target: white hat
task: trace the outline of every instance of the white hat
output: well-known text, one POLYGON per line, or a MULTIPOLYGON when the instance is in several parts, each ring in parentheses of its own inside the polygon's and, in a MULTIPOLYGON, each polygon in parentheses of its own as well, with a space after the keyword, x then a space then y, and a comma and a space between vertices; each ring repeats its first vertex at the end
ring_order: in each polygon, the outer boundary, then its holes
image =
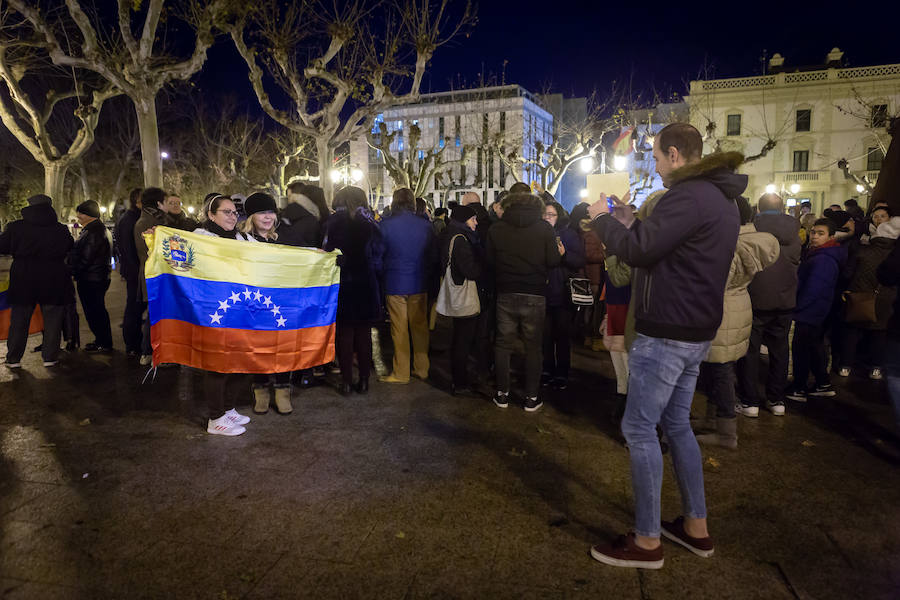
POLYGON ((883 223, 878 226, 873 237, 879 237, 897 240, 900 235, 900 217, 893 217, 888 221, 883 223))

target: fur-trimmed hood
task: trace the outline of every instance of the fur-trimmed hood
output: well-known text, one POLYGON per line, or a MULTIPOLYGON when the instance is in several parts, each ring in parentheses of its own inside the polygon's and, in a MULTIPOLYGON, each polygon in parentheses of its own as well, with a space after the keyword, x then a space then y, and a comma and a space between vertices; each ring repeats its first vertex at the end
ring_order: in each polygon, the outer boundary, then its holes
POLYGON ((718 187, 727 198, 734 199, 746 189, 749 176, 735 173, 735 169, 743 163, 744 155, 738 152, 712 153, 693 163, 691 163, 673 171, 670 176, 670 188, 687 180, 701 178, 709 181, 718 187))
POLYGON ((516 227, 526 227, 543 218, 544 203, 542 199, 535 195, 522 193, 508 195, 503 201, 504 213, 501 221, 511 224, 516 227))

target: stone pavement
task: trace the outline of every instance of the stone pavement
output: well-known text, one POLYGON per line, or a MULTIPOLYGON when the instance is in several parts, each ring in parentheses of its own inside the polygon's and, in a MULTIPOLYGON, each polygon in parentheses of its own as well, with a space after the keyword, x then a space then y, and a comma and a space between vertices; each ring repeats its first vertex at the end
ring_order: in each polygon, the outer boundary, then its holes
MULTIPOLYGON (((718 543, 715 557, 704 560, 666 542, 663 571, 615 570, 590 559, 589 545, 626 530, 632 521, 628 454, 619 441, 614 417, 612 371, 607 355, 578 350, 574 382, 566 392, 548 393, 544 410, 528 415, 517 405, 501 411, 484 398, 455 398, 423 381, 395 387, 374 383, 370 395, 342 397, 326 385, 294 393, 295 414, 254 416, 246 434, 235 439, 205 435, 199 375, 178 367, 159 370, 155 383, 140 385, 144 370, 118 352, 111 356, 65 355, 59 368, 46 370, 30 352, 20 372, 0 371, 0 598, 575 598, 899 598, 900 594, 900 457, 882 382, 850 379, 833 401, 789 406, 787 417, 740 418, 740 450, 703 449, 711 530, 718 543)), ((664 519, 679 515, 677 492, 667 460, 663 502, 664 519)), ((438 332, 433 373, 439 383, 448 371, 438 332)), ((116 280, 109 295, 114 323, 120 319, 122 287, 116 280)), ((244 382, 232 391, 249 414, 249 391, 244 382)), ((81 340, 92 340, 85 325, 81 340)))

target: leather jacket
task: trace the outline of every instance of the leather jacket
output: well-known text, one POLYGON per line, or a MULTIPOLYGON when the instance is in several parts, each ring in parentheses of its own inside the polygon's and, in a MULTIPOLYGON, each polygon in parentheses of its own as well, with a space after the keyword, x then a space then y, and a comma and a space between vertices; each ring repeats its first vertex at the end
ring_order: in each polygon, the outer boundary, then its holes
POLYGON ((70 255, 70 265, 75 281, 100 282, 109 280, 110 276, 111 243, 110 234, 101 220, 97 219, 85 226, 70 255))

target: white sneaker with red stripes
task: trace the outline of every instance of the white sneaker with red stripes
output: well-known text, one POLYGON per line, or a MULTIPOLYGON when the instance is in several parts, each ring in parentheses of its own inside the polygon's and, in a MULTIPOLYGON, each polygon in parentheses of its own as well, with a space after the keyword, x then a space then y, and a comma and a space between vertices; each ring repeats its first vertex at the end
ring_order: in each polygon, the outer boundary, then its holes
POLYGON ((246 430, 243 426, 237 425, 226 414, 216 420, 208 419, 207 433, 216 435, 235 436, 243 434, 246 430))
POLYGON ((239 413, 233 408, 225 412, 225 417, 227 417, 233 424, 238 425, 245 425, 251 421, 250 417, 243 415, 239 413))

